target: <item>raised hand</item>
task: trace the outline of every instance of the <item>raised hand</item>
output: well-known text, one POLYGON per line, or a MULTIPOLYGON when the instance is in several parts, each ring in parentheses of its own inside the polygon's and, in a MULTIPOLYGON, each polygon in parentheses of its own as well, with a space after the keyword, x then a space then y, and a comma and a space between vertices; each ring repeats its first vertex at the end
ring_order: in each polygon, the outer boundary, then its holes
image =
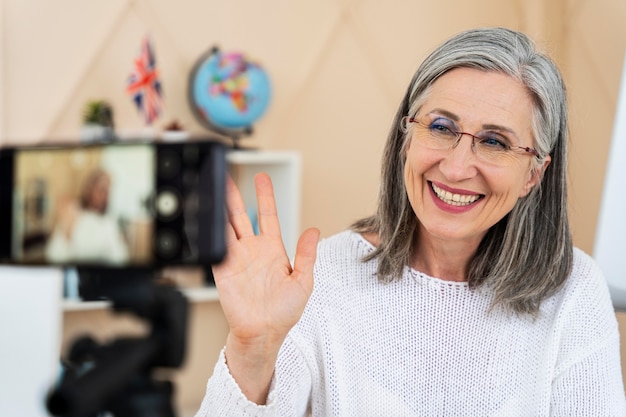
POLYGON ((320 232, 314 228, 304 231, 298 242, 293 267, 290 262, 283 244, 271 179, 265 174, 256 174, 255 179, 260 234, 255 235, 242 198, 234 182, 229 177, 227 187, 227 202, 229 221, 226 232, 227 254, 224 262, 212 268, 222 307, 230 328, 226 349, 226 356, 230 371, 250 400, 261 403, 265 400, 278 351, 288 332, 300 318, 313 288, 313 269, 320 232))

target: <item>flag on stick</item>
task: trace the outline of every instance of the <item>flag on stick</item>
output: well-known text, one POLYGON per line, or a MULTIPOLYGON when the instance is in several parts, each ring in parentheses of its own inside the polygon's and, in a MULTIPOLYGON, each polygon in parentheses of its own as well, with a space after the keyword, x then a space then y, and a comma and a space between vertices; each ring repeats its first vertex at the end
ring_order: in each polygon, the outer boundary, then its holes
POLYGON ((142 42, 139 54, 135 59, 133 71, 129 77, 127 88, 127 93, 131 95, 139 111, 143 116, 146 124, 150 125, 161 115, 162 99, 162 89, 156 65, 154 51, 149 37, 147 35, 142 42))

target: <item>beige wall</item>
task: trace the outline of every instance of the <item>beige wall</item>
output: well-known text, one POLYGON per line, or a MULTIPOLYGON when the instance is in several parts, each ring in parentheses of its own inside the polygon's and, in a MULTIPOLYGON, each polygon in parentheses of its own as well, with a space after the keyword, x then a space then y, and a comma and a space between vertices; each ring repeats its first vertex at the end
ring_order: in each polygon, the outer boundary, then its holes
MULTIPOLYGON (((270 109, 244 144, 265 149, 295 149, 303 152, 302 228, 317 225, 326 236, 341 230, 354 220, 373 211, 376 198, 380 155, 392 115, 416 66, 429 50, 452 33, 475 26, 500 25, 526 31, 557 59, 568 82, 571 102, 571 213, 576 245, 591 253, 626 41, 626 3, 622 0, 444 0, 436 2, 419 0, 327 0, 305 1, 277 0, 256 1, 178 0, 113 0, 101 1, 65 0, 0 0, 0 143, 37 142, 54 139, 75 140, 79 132, 81 107, 90 98, 105 98, 114 104, 116 125, 121 132, 138 132, 144 127, 124 89, 142 35, 152 34, 165 93, 166 112, 156 128, 177 117, 192 133, 204 131, 193 117, 185 99, 188 73, 197 57, 213 45, 245 52, 265 66, 273 81, 273 99, 270 109)), ((212 357, 223 340, 223 319, 218 310, 201 313, 210 319, 195 322, 191 358, 184 373, 186 403, 195 404, 209 372, 204 352, 212 357), (222 331, 213 339, 213 325, 222 331)))
POLYGON ((566 4, 565 16, 566 42, 562 45, 564 59, 562 65, 570 93, 571 110, 570 114, 572 138, 570 165, 570 209, 575 241, 580 247, 588 252, 592 251, 610 141, 613 128, 623 62, 626 49, 626 2, 619 0, 586 0, 580 1, 568 0, 566 4))
POLYGON ((296 2, 286 0, 221 2, 215 1, 118 0, 87 2, 76 0, 60 0, 52 3, 41 0, 2 0, 0 7, 0 143, 75 140, 79 133, 81 108, 88 99, 104 98, 113 103, 117 128, 123 135, 140 132, 146 129, 124 89, 141 37, 148 32, 153 38, 165 93, 165 113, 154 127, 157 131, 174 118, 179 119, 192 133, 206 132, 195 120, 186 101, 187 75, 196 59, 211 46, 243 51, 266 67, 273 81, 273 98, 271 107, 244 144, 267 149, 294 149, 302 151, 304 164, 302 226, 319 226, 324 236, 335 233, 357 218, 370 213, 374 209, 378 180, 380 154, 391 117, 417 64, 434 45, 452 33, 474 26, 500 25, 527 31, 558 60, 569 84, 572 111, 571 210, 576 244, 591 252, 626 38, 622 24, 626 7, 622 0, 441 1, 435 6, 429 1, 397 0, 390 2, 359 0, 296 2))
POLYGON ((465 28, 486 25, 502 25, 527 31, 552 50, 561 51, 562 24, 552 27, 552 16, 562 16, 540 1, 440 1, 436 6, 424 1, 337 1, 294 2, 289 0, 220 2, 212 1, 119 0, 92 2, 65 0, 52 3, 39 0, 4 0, 2 86, 3 115, 0 136, 4 142, 35 142, 54 139, 73 140, 78 136, 83 103, 92 98, 105 98, 113 103, 117 128, 124 134, 145 128, 124 88, 142 36, 149 32, 154 40, 165 96, 165 116, 154 126, 158 129, 175 117, 194 132, 203 132, 187 105, 186 88, 188 73, 196 59, 214 44, 226 50, 241 50, 264 65, 272 78, 274 95, 270 110, 255 128, 255 134, 244 143, 262 148, 302 150, 303 157, 303 227, 317 225, 325 236, 337 232, 357 218, 373 211, 377 190, 380 154, 392 115, 417 64, 434 45, 451 34, 465 28))

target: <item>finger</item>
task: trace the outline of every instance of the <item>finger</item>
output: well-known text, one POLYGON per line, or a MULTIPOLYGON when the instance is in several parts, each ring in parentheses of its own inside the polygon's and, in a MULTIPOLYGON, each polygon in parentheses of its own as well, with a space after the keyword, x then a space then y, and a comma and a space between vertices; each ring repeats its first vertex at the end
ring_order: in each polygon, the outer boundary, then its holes
POLYGON ((310 292, 313 286, 313 271, 317 253, 317 247, 320 235, 320 231, 315 228, 309 228, 303 232, 298 241, 294 261, 294 268, 293 275, 295 279, 300 280, 310 292))
POLYGON ((237 238, 240 238, 254 236, 253 228, 247 213, 244 201, 236 184, 230 176, 227 176, 226 193, 226 198, 228 214, 230 223, 237 238))
POLYGON ((276 204, 273 187, 270 177, 264 173, 260 173, 255 176, 255 184, 257 197, 259 228, 261 234, 270 236, 281 237, 280 223, 278 217, 276 204))
POLYGON ((225 235, 226 253, 223 260, 217 264, 213 264, 212 267, 216 281, 221 277, 222 271, 228 271, 230 267, 229 265, 229 261, 233 255, 234 246, 238 243, 238 239, 233 228, 231 224, 227 222, 225 229, 225 235))
POLYGON ((226 222, 225 233, 225 242, 227 247, 232 245, 233 244, 238 241, 237 237, 232 225, 231 226, 230 222, 226 222))

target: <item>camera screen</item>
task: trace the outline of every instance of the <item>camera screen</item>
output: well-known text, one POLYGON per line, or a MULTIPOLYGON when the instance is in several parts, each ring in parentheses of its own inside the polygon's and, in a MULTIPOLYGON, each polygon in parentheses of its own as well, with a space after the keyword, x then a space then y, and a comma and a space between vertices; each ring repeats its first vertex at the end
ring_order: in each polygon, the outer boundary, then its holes
POLYGON ((34 148, 16 151, 14 159, 14 178, 12 240, 12 252, 16 262, 40 264, 144 265, 152 262, 154 227, 154 215, 150 209, 155 190, 155 148, 149 144, 134 144, 118 146, 95 146, 56 148, 43 150, 34 148))

